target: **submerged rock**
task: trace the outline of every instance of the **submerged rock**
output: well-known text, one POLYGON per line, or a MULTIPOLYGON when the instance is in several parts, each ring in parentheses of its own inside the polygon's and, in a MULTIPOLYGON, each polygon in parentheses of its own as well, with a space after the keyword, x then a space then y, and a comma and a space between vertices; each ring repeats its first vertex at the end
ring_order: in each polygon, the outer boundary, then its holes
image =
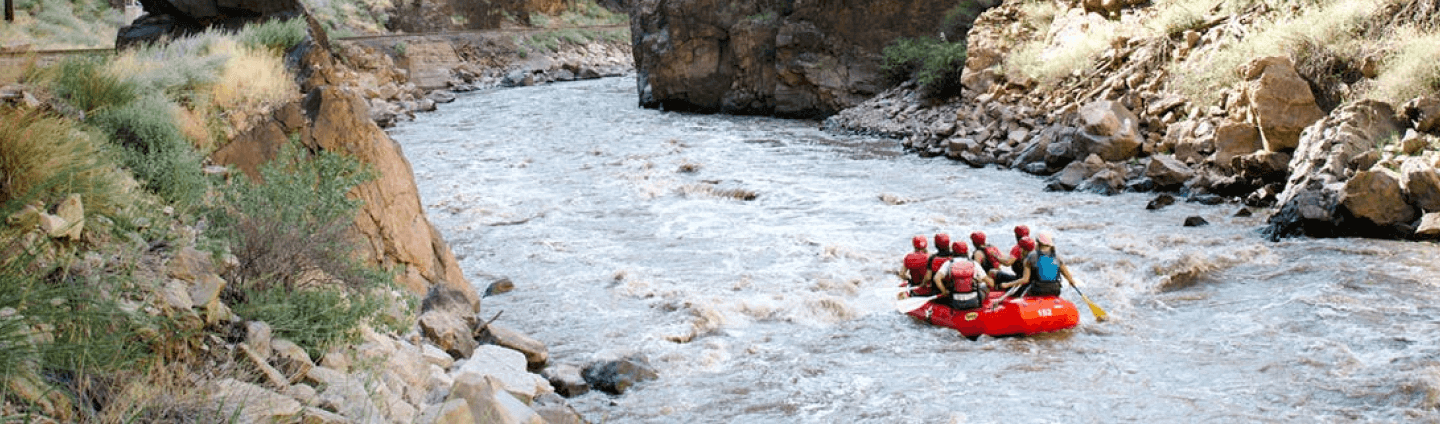
POLYGON ((1149 202, 1146 207, 1147 210, 1158 210, 1171 205, 1175 203, 1175 197, 1169 194, 1160 194, 1149 202))
POLYGON ((614 395, 622 394, 631 387, 641 382, 653 380, 658 378, 658 374, 645 357, 637 354, 618 359, 594 363, 585 367, 583 371, 583 377, 590 386, 614 395))

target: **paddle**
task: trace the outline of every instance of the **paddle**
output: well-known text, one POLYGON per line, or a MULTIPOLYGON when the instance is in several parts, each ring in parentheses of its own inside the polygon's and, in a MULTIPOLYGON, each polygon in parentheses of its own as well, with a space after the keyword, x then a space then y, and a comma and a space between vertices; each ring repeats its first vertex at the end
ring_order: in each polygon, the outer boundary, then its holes
POLYGON ((1079 294, 1090 309, 1097 321, 1105 321, 1107 318, 1107 313, 1084 295, 1072 281, 1070 281, 1071 287, 1079 294))
POLYGON ((993 302, 987 310, 987 312, 992 312, 999 308, 1006 300, 1014 298, 1015 294, 1024 286, 1027 294, 1028 292, 1029 284, 1015 286, 1008 290, 1005 295, 993 302))
POLYGON ((896 310, 902 313, 908 313, 922 307, 927 303, 936 298, 936 296, 926 296, 922 297, 909 297, 902 299, 898 299, 896 302, 896 310))

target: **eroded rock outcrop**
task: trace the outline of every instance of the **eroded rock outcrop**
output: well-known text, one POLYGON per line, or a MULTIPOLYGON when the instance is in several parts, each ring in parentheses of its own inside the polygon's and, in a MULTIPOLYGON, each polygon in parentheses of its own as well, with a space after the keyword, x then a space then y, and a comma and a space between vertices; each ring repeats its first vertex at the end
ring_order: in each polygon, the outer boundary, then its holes
POLYGON ((369 103, 358 93, 341 87, 341 73, 329 50, 317 43, 306 41, 297 53, 303 57, 301 69, 310 71, 302 77, 303 98, 283 105, 270 114, 259 118, 210 157, 218 164, 236 166, 250 175, 258 175, 258 167, 274 156, 293 134, 308 148, 345 154, 372 168, 377 178, 355 188, 351 195, 364 202, 355 220, 365 255, 385 267, 405 270, 398 278, 402 285, 417 295, 425 295, 432 286, 440 286, 464 293, 474 311, 479 311, 479 298, 462 273, 452 251, 424 214, 411 168, 398 145, 371 120, 369 103))
POLYGON ((1434 206, 1427 195, 1432 189, 1436 154, 1406 158, 1401 146, 1391 145, 1379 151, 1374 147, 1395 139, 1409 124, 1389 104, 1376 101, 1363 101, 1343 106, 1305 130, 1290 165, 1291 172, 1286 189, 1278 196, 1280 209, 1270 218, 1266 232, 1272 239, 1300 235, 1319 237, 1348 236, 1391 238, 1430 238, 1425 231, 1418 231, 1424 214, 1434 206))
MULTIPOLYGON (((898 37, 938 36, 941 17, 957 3, 932 0, 870 0, 850 3, 832 0, 770 1, 736 3, 716 0, 646 0, 635 3, 631 22, 640 104, 645 107, 678 110, 809 117, 826 116, 858 104, 886 88, 880 60, 882 49, 898 37)), ((987 0, 963 0, 980 10, 999 2, 987 0)), ((946 34, 954 39, 964 35, 946 34)))

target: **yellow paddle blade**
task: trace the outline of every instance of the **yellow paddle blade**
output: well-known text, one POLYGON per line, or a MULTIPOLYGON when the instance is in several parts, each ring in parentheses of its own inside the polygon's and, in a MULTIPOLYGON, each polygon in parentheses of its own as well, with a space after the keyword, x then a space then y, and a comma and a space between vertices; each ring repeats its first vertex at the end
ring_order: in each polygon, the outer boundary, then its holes
POLYGON ((1082 298, 1086 303, 1097 321, 1105 321, 1107 318, 1107 313, 1101 308, 1089 299, 1085 295, 1081 294, 1082 298))

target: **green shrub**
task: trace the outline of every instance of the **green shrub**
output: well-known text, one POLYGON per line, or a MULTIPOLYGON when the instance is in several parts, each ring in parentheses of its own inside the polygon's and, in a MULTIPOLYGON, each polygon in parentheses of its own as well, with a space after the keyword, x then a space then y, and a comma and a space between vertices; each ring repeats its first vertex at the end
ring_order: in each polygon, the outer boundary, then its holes
POLYGON ((295 341, 313 353, 319 353, 331 343, 350 339, 359 325, 371 318, 385 305, 382 295, 393 286, 393 275, 362 261, 357 255, 352 223, 360 202, 346 196, 352 188, 372 178, 372 174, 352 158, 329 152, 310 153, 293 142, 260 169, 262 184, 241 177, 222 193, 218 206, 208 214, 214 224, 212 233, 229 241, 241 265, 225 275, 228 285, 224 294, 238 314, 270 323, 280 334, 295 341))
POLYGON ((628 15, 621 13, 615 13, 601 6, 594 0, 579 0, 572 3, 568 9, 560 14, 559 19, 564 25, 579 26, 612 25, 622 24, 628 22, 628 15))
POLYGON ((139 179, 144 180, 145 187, 169 203, 184 207, 199 205, 208 187, 208 183, 201 172, 201 157, 184 137, 176 123, 173 103, 157 95, 148 95, 121 107, 104 110, 93 118, 95 125, 111 137, 123 150, 122 161, 139 179))
POLYGON ((279 286, 249 291, 245 302, 235 305, 234 312, 243 317, 268 323, 278 337, 289 339, 305 349, 313 357, 320 357, 328 347, 353 341, 358 335, 359 326, 376 315, 385 305, 378 296, 350 296, 346 292, 334 290, 305 290, 291 291, 279 286))
POLYGON ((957 5, 946 12, 942 19, 939 31, 945 36, 947 40, 959 41, 965 39, 974 21, 985 8, 976 0, 961 0, 957 5))
POLYGON ((883 68, 891 79, 897 81, 914 78, 919 85, 920 92, 924 97, 941 98, 958 95, 961 89, 961 79, 966 57, 966 45, 962 42, 948 42, 930 38, 912 39, 902 37, 883 50, 883 68))
POLYGON ((552 18, 550 16, 537 12, 532 12, 529 16, 529 22, 532 26, 545 28, 549 27, 552 22, 552 18))
POLYGON ((243 45, 256 49, 266 49, 277 52, 284 52, 304 41, 308 33, 308 27, 303 17, 286 20, 273 19, 257 24, 251 24, 246 26, 237 34, 243 45))
POLYGON ((37 79, 48 79, 53 93, 81 111, 92 112, 102 108, 124 105, 138 98, 139 89, 134 82, 121 79, 104 72, 105 61, 97 55, 64 60, 52 69, 40 71, 41 75, 37 75, 30 77, 37 79))

